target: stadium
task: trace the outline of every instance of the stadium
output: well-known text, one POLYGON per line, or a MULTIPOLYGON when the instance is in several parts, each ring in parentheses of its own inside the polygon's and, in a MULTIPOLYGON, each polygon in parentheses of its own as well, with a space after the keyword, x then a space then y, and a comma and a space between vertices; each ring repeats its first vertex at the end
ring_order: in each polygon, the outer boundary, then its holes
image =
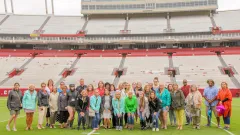
MULTIPOLYGON (((25 121, 23 111, 18 120, 18 134, 80 134, 144 134, 162 134, 166 135, 175 134, 197 134, 240 135, 239 124, 237 114, 240 113, 239 107, 240 83, 240 10, 217 11, 218 7, 218 0, 82 0, 81 5, 81 12, 84 16, 66 16, 54 15, 54 0, 51 1, 52 10, 50 11, 46 8, 46 15, 26 15, 14 13, 14 4, 11 3, 11 13, 8 13, 5 2, 5 14, 0 14, 0 109, 0 118, 1 134, 15 134, 4 130, 9 116, 9 112, 6 107, 6 99, 15 82, 20 83, 22 92, 28 89, 29 84, 33 84, 39 89, 41 83, 51 79, 55 82, 57 88, 61 82, 79 85, 79 79, 84 78, 86 84, 92 84, 97 87, 98 81, 108 82, 113 84, 117 87, 121 82, 140 82, 143 84, 152 83, 154 77, 158 77, 160 82, 167 84, 175 83, 182 87, 182 79, 187 79, 190 84, 197 84, 201 93, 207 85, 207 79, 214 79, 216 86, 220 87, 222 82, 227 82, 234 98, 233 103, 233 115, 231 119, 231 130, 229 131, 213 127, 209 128, 202 126, 200 131, 192 130, 192 128, 186 126, 183 131, 175 131, 175 127, 171 127, 167 130, 160 130, 160 132, 143 131, 135 129, 133 132, 126 131, 118 132, 114 130, 100 130, 94 133, 91 129, 85 131, 53 129, 35 130, 28 132, 24 131, 25 121)), ((207 122, 204 111, 202 114, 201 126, 207 122)), ((34 124, 37 125, 37 115, 35 115, 34 124)))

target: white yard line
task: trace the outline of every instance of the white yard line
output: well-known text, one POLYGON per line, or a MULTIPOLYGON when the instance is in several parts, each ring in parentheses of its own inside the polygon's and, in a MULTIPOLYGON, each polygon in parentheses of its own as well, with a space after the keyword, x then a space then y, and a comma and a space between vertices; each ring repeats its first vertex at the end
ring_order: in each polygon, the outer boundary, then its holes
MULTIPOLYGON (((9 120, 2 120, 4 121, 0 121, 0 123, 7 122, 9 120)), ((22 118, 26 116, 20 116, 17 118, 22 118)))
MULTIPOLYGON (((222 128, 220 128, 229 134, 230 135, 236 135, 231 132, 222 128)), ((218 125, 214 122, 212 121, 210 122, 217 126, 218 125)), ((202 115, 201 116, 206 119, 208 118, 202 115)))

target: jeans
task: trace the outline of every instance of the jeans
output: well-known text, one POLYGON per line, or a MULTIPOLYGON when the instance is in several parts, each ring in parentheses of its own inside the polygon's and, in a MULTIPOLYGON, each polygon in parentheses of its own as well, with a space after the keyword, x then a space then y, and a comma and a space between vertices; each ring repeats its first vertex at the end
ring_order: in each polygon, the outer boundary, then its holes
POLYGON ((169 115, 170 123, 172 124, 176 124, 176 117, 175 113, 173 109, 170 109, 169 111, 169 115))
POLYGON ((99 123, 100 119, 100 117, 99 113, 95 113, 95 115, 92 121, 92 127, 94 128, 98 128, 99 123))
POLYGON ((222 116, 224 117, 223 118, 224 124, 228 124, 229 126, 230 122, 230 117, 228 113, 227 117, 222 116))
POLYGON ((159 115, 159 111, 158 113, 157 111, 155 116, 153 112, 152 116, 153 128, 159 128, 159 123, 158 119, 159 115))
POLYGON ((119 126, 123 126, 123 114, 119 117, 116 115, 114 115, 116 123, 114 124, 118 127, 119 126))
POLYGON ((85 128, 86 118, 86 114, 85 112, 83 117, 82 115, 81 117, 80 112, 78 112, 78 127, 80 127, 82 123, 83 128, 84 126, 85 128))
POLYGON ((134 123, 134 113, 131 113, 129 117, 128 115, 128 124, 133 125, 134 123))
POLYGON ((140 112, 139 111, 139 115, 140 121, 145 121, 145 118, 142 114, 144 113, 140 112))

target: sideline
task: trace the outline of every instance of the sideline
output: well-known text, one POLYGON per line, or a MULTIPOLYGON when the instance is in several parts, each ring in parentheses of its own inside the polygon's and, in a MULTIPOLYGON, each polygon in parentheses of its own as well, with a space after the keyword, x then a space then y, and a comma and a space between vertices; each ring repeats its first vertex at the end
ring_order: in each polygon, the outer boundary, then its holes
MULTIPOLYGON (((0 121, 0 123, 7 122, 9 120, 2 120, 4 121, 0 121)), ((18 119, 21 118, 26 117, 24 116, 19 116, 18 119)))
MULTIPOLYGON (((231 132, 222 128, 220 128, 229 134, 232 135, 236 135, 231 132)), ((214 122, 212 121, 210 122, 217 126, 218 125, 214 122)), ((201 116, 206 119, 208 118, 202 115, 201 116)))

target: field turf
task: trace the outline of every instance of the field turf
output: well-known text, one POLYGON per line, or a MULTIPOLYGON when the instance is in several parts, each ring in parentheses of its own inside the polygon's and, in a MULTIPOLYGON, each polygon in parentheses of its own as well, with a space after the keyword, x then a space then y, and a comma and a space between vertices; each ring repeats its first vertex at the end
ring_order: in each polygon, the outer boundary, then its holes
MULTIPOLYGON (((158 132, 153 132, 150 130, 141 131, 139 128, 139 123, 137 123, 135 129, 132 131, 127 131, 129 130, 125 129, 122 131, 117 131, 113 129, 108 130, 102 129, 99 130, 95 132, 97 134, 102 135, 100 134, 107 135, 157 135, 161 134, 162 135, 240 135, 240 98, 235 98, 232 103, 233 111, 231 119, 231 127, 229 131, 230 132, 227 132, 222 129, 220 129, 216 128, 216 125, 212 124, 212 127, 203 127, 206 123, 206 118, 202 116, 201 123, 201 129, 199 130, 192 129, 192 126, 184 126, 184 129, 181 131, 176 130, 176 127, 174 127, 168 126, 168 130, 161 130, 158 132)), ((17 124, 18 133, 12 131, 10 132, 6 131, 5 126, 6 128, 7 121, 10 117, 9 112, 6 107, 6 98, 0 98, 0 135, 12 135, 16 134, 21 135, 41 135, 45 134, 52 135, 67 135, 86 134, 90 135, 91 129, 88 129, 84 131, 82 130, 78 131, 78 130, 63 129, 59 129, 59 126, 55 129, 50 129, 48 128, 41 130, 36 129, 38 116, 37 112, 34 116, 33 126, 34 130, 30 131, 25 131, 25 115, 23 111, 21 111, 21 113, 18 119, 17 124)), ((202 110, 202 115, 205 116, 205 109, 203 105, 202 110)), ((214 123, 216 122, 214 116, 212 119, 214 123)), ((221 118, 221 124, 223 127, 223 123, 221 118)), ((75 124, 73 125, 76 125, 76 121, 75 119, 75 124)))

